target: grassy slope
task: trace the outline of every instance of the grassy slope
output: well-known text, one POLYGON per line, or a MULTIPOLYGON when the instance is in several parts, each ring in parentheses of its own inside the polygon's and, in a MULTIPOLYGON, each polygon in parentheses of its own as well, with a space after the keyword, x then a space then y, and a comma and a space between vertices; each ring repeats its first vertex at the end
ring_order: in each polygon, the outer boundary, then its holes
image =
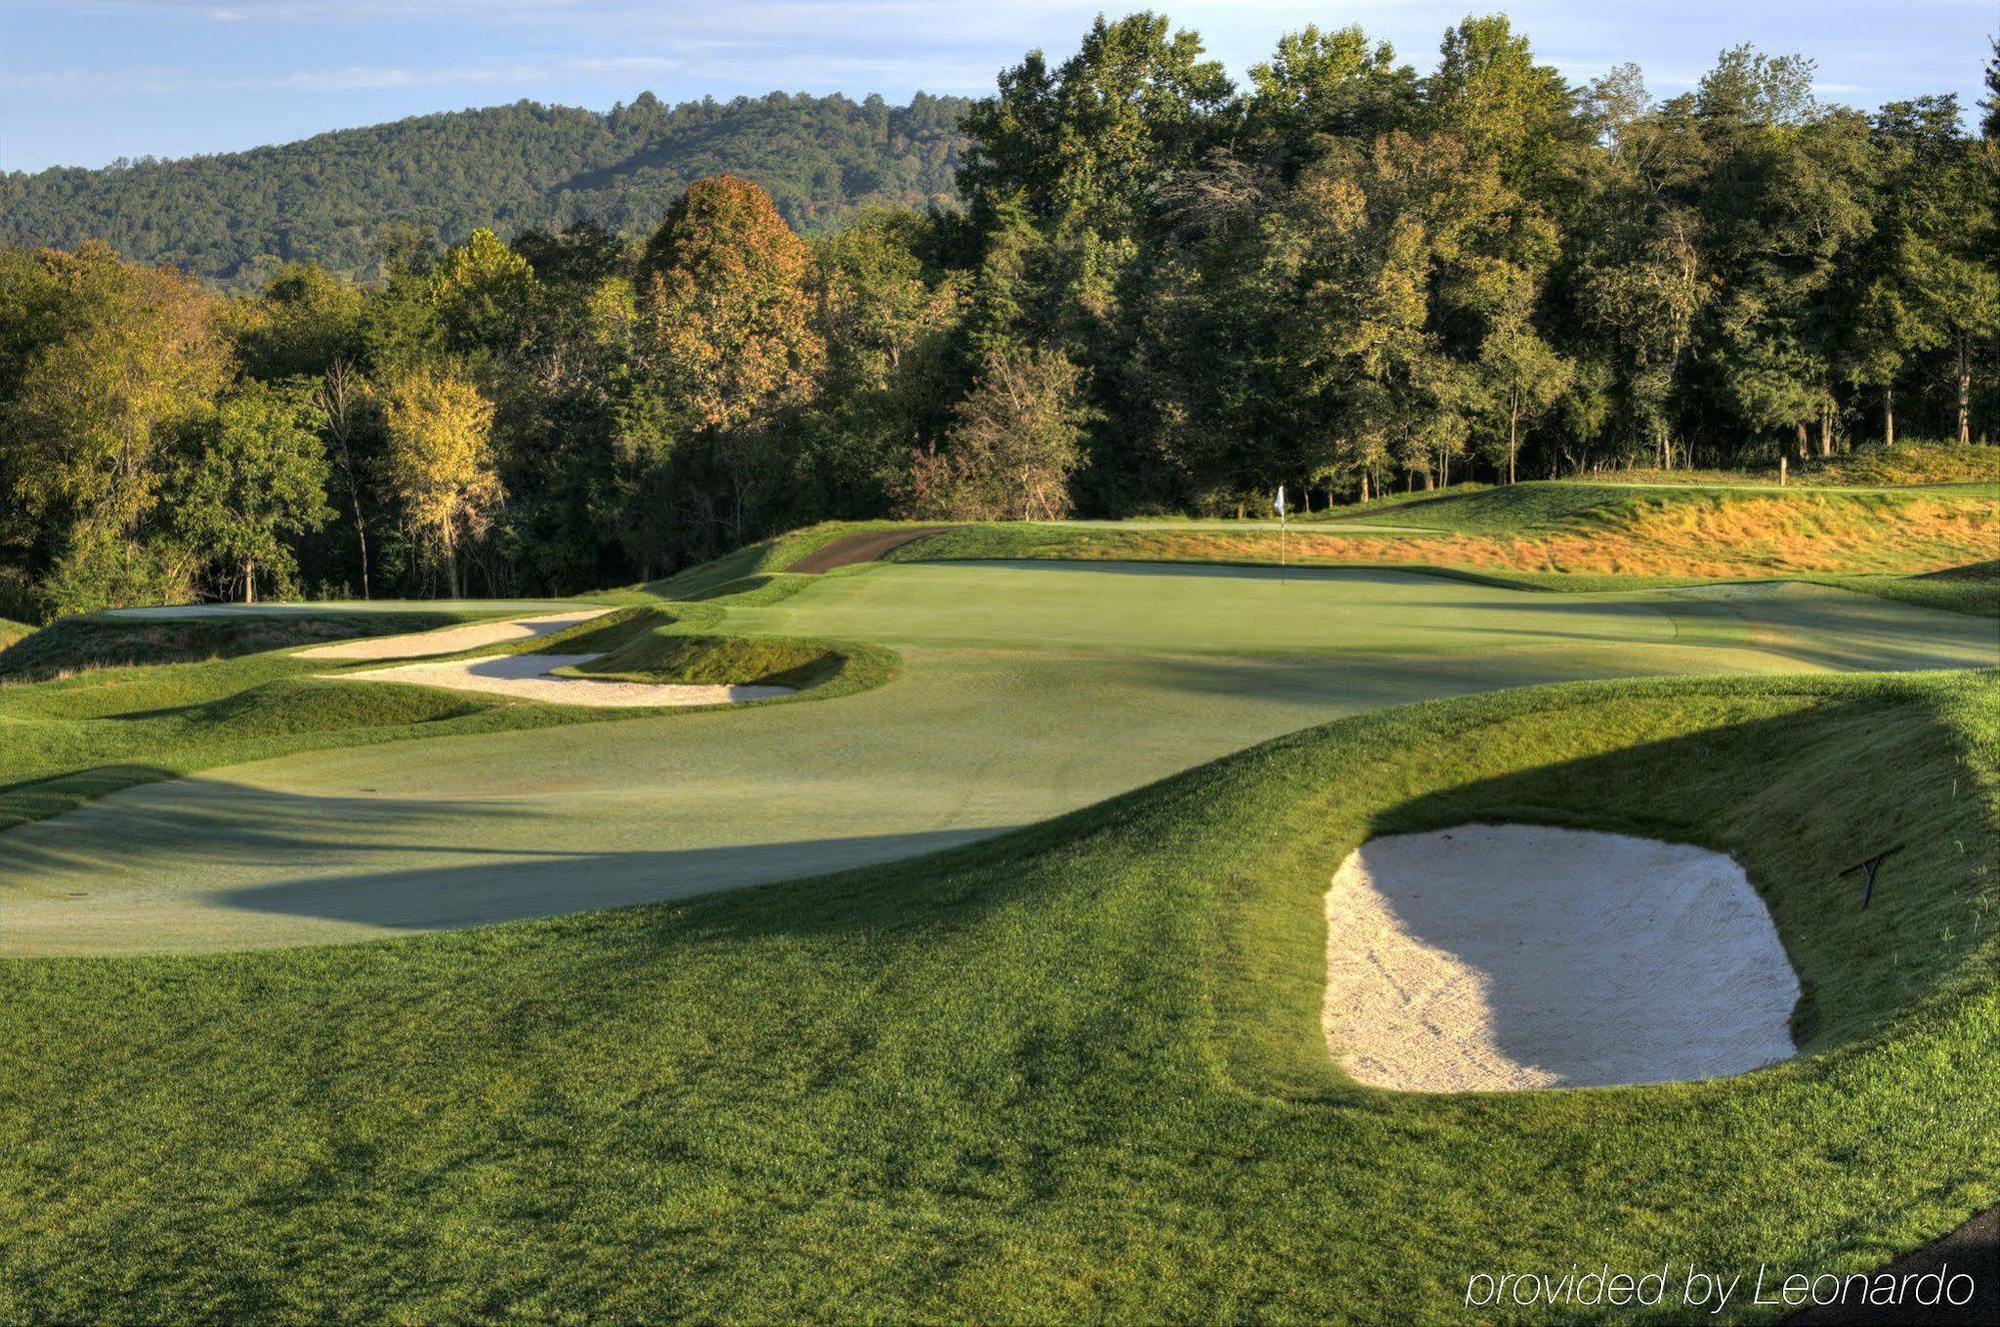
POLYGON ((82 616, 60 619, 0 651, 0 679, 37 680, 107 667, 214 660, 336 640, 427 630, 484 615, 455 612, 442 603, 432 612, 244 615, 173 618, 82 616))
MULTIPOLYGON (((303 751, 631 718, 658 712, 554 706, 419 686, 347 686, 322 675, 378 663, 293 659, 288 651, 304 643, 430 629, 469 615, 404 613, 373 615, 62 620, 0 655, 0 679, 19 678, 0 688, 0 718, 8 738, 0 753, 0 828, 48 818, 119 789, 207 769, 303 751), (158 659, 206 662, 134 663, 158 659)), ((651 642, 656 653, 716 615, 689 609, 687 625, 663 611, 633 608, 556 634, 464 652, 464 657, 533 651, 592 652, 651 642)), ((819 642, 812 652, 817 668, 795 659, 787 685, 813 689, 812 700, 878 686, 893 672, 894 658, 884 651, 819 642)), ((709 637, 698 677, 680 660, 621 670, 648 680, 710 681, 728 658, 746 667, 769 648, 709 637)))
MULTIPOLYGON (((1939 607, 2000 616, 2000 598, 1975 585, 1913 585, 1909 578, 1991 558, 2000 546, 2000 491, 1987 486, 1894 492, 1791 491, 1693 487, 1665 489, 1561 481, 1501 487, 1467 486, 1434 495, 1403 495, 1300 522, 1284 540, 1292 563, 1415 566, 1529 588, 1596 590, 1668 586, 1712 580, 1781 577, 1821 580, 1939 607), (1379 518, 1395 526, 1374 533, 1369 522, 1379 518)), ((1092 527, 1019 523, 972 526, 919 540, 889 553, 886 560, 1004 559, 1144 560, 1174 562, 1273 563, 1279 560, 1280 532, 1270 528, 1200 529, 1092 527)))
POLYGON ((903 521, 828 521, 759 541, 656 581, 595 596, 625 602, 642 602, 648 600, 697 601, 755 586, 738 583, 752 581, 784 570, 828 543, 848 535, 898 527, 903 521))
POLYGON ((2000 558, 1926 574, 1829 577, 1813 578, 1822 582, 1891 598, 1925 607, 2000 618, 2000 558))
POLYGON ((16 642, 33 632, 35 628, 27 624, 0 617, 0 650, 4 650, 16 642))
POLYGON ((91 672, 66 680, 0 689, 0 717, 8 737, 0 755, 0 828, 57 815, 118 789, 200 770, 304 750, 589 720, 593 715, 559 707, 522 705, 490 697, 406 687, 356 687, 314 677, 329 668, 324 661, 296 661, 279 652, 214 662, 131 667, 91 672))
MULTIPOLYGON (((1954 442, 1904 440, 1891 450, 1870 444, 1855 451, 1823 460, 1815 458, 1790 464, 1789 479, 1792 484, 1861 487, 1898 486, 1993 482, 2000 479, 2000 448, 1984 445, 1961 446, 1954 442)), ((1642 469, 1606 472, 1590 482, 1617 483, 1712 484, 1778 483, 1777 467, 1753 474, 1738 471, 1706 470, 1702 471, 1642 469)))
POLYGON ((1986 676, 1674 682, 1508 693, 1366 716, 1284 739, 1053 823, 901 866, 699 900, 378 945, 180 960, 6 962, 0 1049, 0 1316, 111 1319, 274 1316, 356 1319, 469 1317, 1402 1320, 1452 1320, 1469 1270, 1595 1264, 1860 1269, 2000 1197, 2000 1109, 1989 1078, 2000 1044, 1995 902, 1996 710, 1986 676), (1359 836, 1498 815, 1655 833, 1737 852, 1770 902, 1808 991, 1800 1029, 1815 1057, 1738 1080, 1639 1089, 1465 1097, 1392 1096, 1343 1084, 1318 1041, 1325 877, 1359 836), (1886 836, 1912 840, 1867 915, 1832 871, 1886 836))

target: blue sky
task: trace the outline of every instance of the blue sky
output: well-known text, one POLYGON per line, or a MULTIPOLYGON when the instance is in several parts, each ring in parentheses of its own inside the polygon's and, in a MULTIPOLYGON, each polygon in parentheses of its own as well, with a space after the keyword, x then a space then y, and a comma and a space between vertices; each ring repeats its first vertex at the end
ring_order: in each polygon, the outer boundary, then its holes
MULTIPOLYGON (((995 72, 1033 46, 1067 54, 1094 14, 1142 7, 1046 0, 928 3, 917 0, 0 0, 0 170, 103 164, 117 157, 225 151, 427 112, 529 99, 604 108, 649 89, 667 101, 783 90, 906 98, 914 90, 977 94, 990 90, 995 72)), ((1504 6, 1541 56, 1580 81, 1628 59, 1641 65, 1658 96, 1690 86, 1723 47, 1747 40, 1774 52, 1799 51, 1817 58, 1823 97, 1866 107, 1919 93, 1957 91, 1969 107, 1977 99, 1989 34, 2000 22, 1997 0, 1747 0, 1644 4, 1605 0, 1518 1, 1504 6)), ((1363 0, 1337 5, 1271 0, 1203 0, 1156 6, 1197 31, 1236 74, 1267 54, 1279 34, 1315 21, 1324 27, 1357 22, 1423 70, 1431 65, 1440 32, 1474 6, 1467 0, 1363 0)))

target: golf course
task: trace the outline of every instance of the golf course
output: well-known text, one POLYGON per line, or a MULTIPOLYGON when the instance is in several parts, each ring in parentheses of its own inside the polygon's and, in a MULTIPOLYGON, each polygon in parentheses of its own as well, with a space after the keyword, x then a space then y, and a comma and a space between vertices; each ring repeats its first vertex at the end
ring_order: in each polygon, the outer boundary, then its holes
MULTIPOLYGON (((1438 513, 1399 503, 1348 561, 1327 542, 1262 561, 1263 528, 818 526, 653 583, 574 599, 158 608, 63 620, 0 652, 0 1102, 0 1314, 10 1318, 657 1318, 1590 1320, 1559 1303, 1467 1305, 1468 1277, 1606 1265, 1870 1273, 2000 1200, 2000 626, 1985 571, 1912 593, 1931 564, 1790 576, 1657 577, 1380 558, 1376 543, 1422 544, 1438 513), (1473 834, 1455 890, 1425 906, 1400 876, 1473 834), (1375 997, 1390 970, 1439 992, 1421 1030, 1375 997), (1508 892, 1586 844, 1627 857, 1576 858, 1566 895, 1508 892), (1570 1010, 1607 989, 1592 1051, 1570 1010), (1854 863, 1889 849, 1865 910, 1854 863), (1480 847, 1483 825, 1556 838, 1480 847), (1670 876, 1693 892, 1663 914, 1670 876)), ((1770 1320, 1784 1308, 1738 1301, 1721 1320, 1770 1320)))
POLYGON ((0 1327, 651 1327, 656 1324, 996 1327, 2000 1327, 2000 45, 1991 5, 1601 7, 1462 14, 998 5, 287 4, 27 3, 0 21, 0 254, 0 1327))

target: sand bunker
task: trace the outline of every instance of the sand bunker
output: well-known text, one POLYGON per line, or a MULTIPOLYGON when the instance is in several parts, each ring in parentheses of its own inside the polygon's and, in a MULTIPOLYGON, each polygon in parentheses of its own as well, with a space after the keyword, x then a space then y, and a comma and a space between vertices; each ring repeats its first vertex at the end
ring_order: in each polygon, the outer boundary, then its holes
POLYGON ((414 664, 336 674, 337 679, 405 683, 503 695, 542 702, 595 707, 681 707, 738 703, 794 694, 794 689, 783 686, 662 684, 557 677, 547 675, 555 669, 585 665, 603 655, 520 654, 456 661, 414 664))
POLYGON ((326 659, 361 660, 414 658, 452 654, 493 645, 553 634, 609 613, 613 609, 601 608, 470 623, 438 630, 361 639, 297 650, 294 657, 326 659))
POLYGON ((1439 832, 1375 838, 1347 858, 1326 897, 1330 954, 1324 1025, 1330 1048, 1353 1078, 1378 1087, 1439 1092, 1601 1085, 1699 1079, 1746 1072, 1795 1055, 1787 1024, 1801 992, 1765 905, 1732 859, 1704 849, 1616 835, 1526 826, 1464 826, 1439 832))

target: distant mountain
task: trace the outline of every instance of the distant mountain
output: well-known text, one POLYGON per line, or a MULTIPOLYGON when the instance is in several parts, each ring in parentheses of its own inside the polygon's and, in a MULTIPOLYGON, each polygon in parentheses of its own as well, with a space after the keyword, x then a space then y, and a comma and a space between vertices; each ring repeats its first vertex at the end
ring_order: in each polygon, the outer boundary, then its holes
POLYGON ((355 277, 375 274, 370 240, 391 223, 416 223, 450 242, 483 225, 507 237, 525 228, 589 220, 627 236, 648 232, 690 180, 727 171, 762 184, 794 227, 810 233, 871 204, 918 206, 955 197, 954 172, 965 140, 957 128, 967 100, 918 94, 907 105, 783 94, 667 106, 648 92, 606 113, 530 102, 412 118, 243 152, 168 161, 145 159, 98 169, 60 168, 0 177, 0 240, 67 248, 95 236, 133 259, 171 264, 230 285, 251 285, 281 261, 311 259, 355 277))

